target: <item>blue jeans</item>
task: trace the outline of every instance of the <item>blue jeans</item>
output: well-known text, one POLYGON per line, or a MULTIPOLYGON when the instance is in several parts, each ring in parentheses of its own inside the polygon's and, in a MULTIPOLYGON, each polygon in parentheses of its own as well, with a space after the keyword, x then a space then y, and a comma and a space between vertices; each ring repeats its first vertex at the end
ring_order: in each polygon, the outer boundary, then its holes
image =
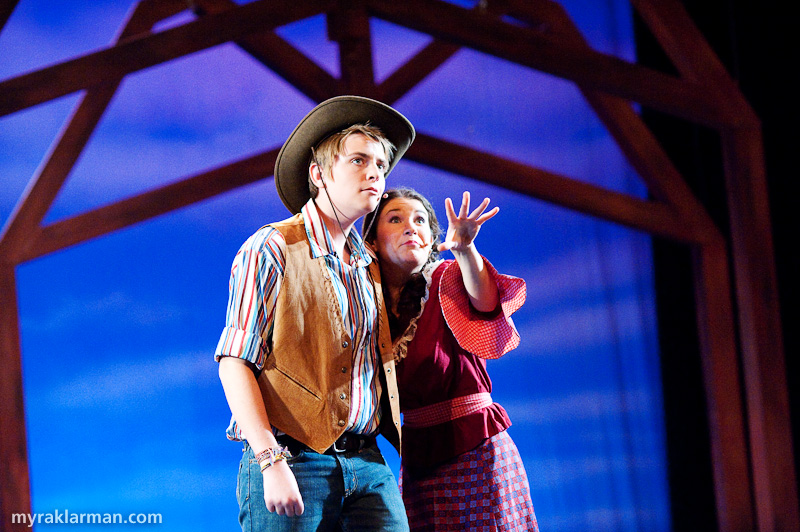
POLYGON ((293 517, 281 516, 267 511, 264 499, 262 474, 251 447, 245 442, 237 482, 237 496, 240 508, 239 519, 243 532, 261 531, 276 532, 290 531, 341 532, 372 531, 407 532, 409 528, 404 506, 395 477, 383 458, 377 445, 356 452, 338 453, 334 455, 319 454, 309 450, 300 451, 288 461, 297 481, 305 509, 302 515, 293 517))

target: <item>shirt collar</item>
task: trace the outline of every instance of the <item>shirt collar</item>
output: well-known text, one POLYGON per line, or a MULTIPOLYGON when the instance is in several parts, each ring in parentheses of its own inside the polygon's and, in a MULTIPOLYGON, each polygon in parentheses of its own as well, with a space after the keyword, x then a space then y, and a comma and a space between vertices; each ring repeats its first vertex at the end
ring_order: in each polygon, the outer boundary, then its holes
MULTIPOLYGON (((318 258, 327 255, 334 255, 331 235, 321 218, 313 198, 301 208, 305 228, 313 258, 318 258)), ((347 242, 351 252, 351 265, 365 267, 371 263, 372 259, 368 253, 360 236, 353 226, 349 232, 347 242)))

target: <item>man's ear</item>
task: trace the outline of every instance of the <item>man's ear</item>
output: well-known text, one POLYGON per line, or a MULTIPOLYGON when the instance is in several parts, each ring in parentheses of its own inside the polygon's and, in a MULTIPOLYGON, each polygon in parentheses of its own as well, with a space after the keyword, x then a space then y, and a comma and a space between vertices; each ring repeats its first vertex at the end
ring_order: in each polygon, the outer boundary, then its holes
POLYGON ((309 167, 309 174, 311 181, 316 187, 320 189, 325 188, 325 184, 322 177, 322 170, 320 166, 316 162, 312 162, 309 167))

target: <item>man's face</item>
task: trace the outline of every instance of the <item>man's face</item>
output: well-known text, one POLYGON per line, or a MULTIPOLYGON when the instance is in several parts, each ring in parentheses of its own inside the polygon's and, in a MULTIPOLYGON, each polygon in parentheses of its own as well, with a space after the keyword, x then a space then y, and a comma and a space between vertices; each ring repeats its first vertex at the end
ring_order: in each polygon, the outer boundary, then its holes
MULTIPOLYGON (((335 157, 331 170, 331 177, 324 180, 328 193, 339 214, 353 221, 374 210, 385 189, 385 173, 388 168, 388 162, 382 145, 362 134, 357 133, 349 136, 344 143, 342 153, 335 157)), ((320 190, 317 202, 327 202, 327 198, 323 198, 324 190, 320 190)))

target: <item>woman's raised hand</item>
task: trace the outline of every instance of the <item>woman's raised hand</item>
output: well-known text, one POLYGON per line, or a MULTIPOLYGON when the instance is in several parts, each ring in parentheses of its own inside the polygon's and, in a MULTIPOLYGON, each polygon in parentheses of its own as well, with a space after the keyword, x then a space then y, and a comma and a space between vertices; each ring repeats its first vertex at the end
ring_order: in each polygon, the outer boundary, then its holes
POLYGON ((458 215, 456 215, 451 198, 446 198, 445 204, 448 221, 448 228, 444 242, 438 245, 438 251, 451 250, 455 252, 464 251, 472 244, 477 236, 482 224, 496 215, 500 211, 498 206, 487 212, 484 212, 489 205, 490 199, 486 198, 469 214, 470 198, 470 192, 464 191, 462 198, 462 203, 458 215))

